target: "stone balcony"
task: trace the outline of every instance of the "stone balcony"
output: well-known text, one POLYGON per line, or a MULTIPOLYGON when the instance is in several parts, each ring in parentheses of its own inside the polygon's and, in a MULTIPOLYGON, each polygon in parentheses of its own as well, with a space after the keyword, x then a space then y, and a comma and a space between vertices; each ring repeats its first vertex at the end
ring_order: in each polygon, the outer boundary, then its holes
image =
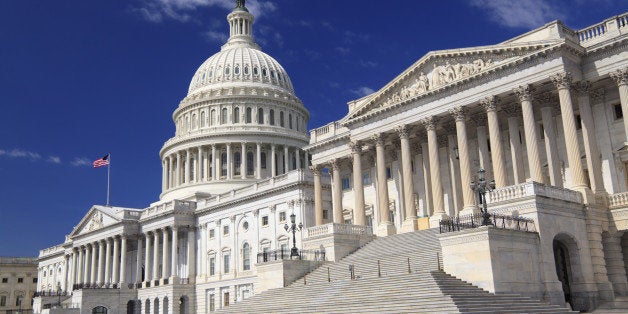
POLYGON ((589 47, 601 42, 608 40, 609 38, 618 37, 624 34, 628 33, 628 12, 623 14, 609 18, 601 22, 585 28, 576 32, 575 35, 580 45, 585 47, 589 47))
MULTIPOLYGON (((196 202, 177 200, 171 201, 149 207, 142 211, 140 215, 140 220, 145 220, 176 211, 194 211, 197 205, 196 202)), ((130 211, 128 215, 133 215, 130 211)))
POLYGON ((618 231, 628 230, 628 192, 624 192, 608 195, 608 202, 610 213, 610 218, 618 231))
POLYGON ((322 141, 326 139, 332 138, 339 134, 349 133, 349 129, 343 126, 341 126, 339 122, 333 122, 328 124, 310 131, 310 144, 314 144, 322 141))
POLYGON ((348 224, 330 223, 312 227, 306 229, 304 234, 303 245, 304 249, 309 250, 320 250, 324 251, 326 260, 331 261, 337 261, 358 249, 375 238, 371 226, 363 226, 348 224))
POLYGON ((487 205, 498 205, 506 203, 515 202, 536 197, 544 197, 574 203, 582 204, 583 200, 582 196, 579 192, 564 188, 557 187, 534 182, 528 182, 524 183, 500 188, 487 193, 487 205))

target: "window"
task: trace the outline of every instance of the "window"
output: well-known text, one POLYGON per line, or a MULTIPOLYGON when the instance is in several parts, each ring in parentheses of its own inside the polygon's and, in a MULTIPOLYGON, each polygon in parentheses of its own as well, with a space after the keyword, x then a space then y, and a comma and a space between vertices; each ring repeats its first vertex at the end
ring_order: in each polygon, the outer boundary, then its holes
POLYGON ((215 293, 214 295, 213 293, 209 295, 209 311, 211 312, 215 311, 215 293))
POLYGON ((329 219, 329 215, 328 210, 323 210, 323 219, 329 219))
POLYGON ((222 110, 221 119, 221 124, 223 124, 227 123, 228 117, 228 112, 227 108, 223 108, 222 110))
POLYGON ((268 224, 268 216, 263 216, 262 219, 262 226, 267 226, 268 224))
POLYGON ((245 119, 245 123, 249 124, 252 123, 252 109, 249 107, 247 107, 246 110, 245 119))
POLYGON ((238 75, 240 74, 240 70, 239 66, 236 66, 234 69, 234 74, 238 75))
POLYGON ((228 274, 230 270, 230 256, 227 252, 223 257, 223 273, 228 274))
POLYGON ((225 225, 224 227, 223 225, 223 235, 228 236, 229 234, 229 225, 225 225))
POLYGON ((540 139, 543 140, 545 139, 545 133, 544 126, 545 125, 541 124, 539 126, 539 131, 540 139))
POLYGON ((209 258, 209 275, 211 276, 215 275, 215 272, 216 260, 215 256, 213 256, 209 258))
POLYGON ((261 167, 262 169, 266 169, 267 167, 266 157, 266 153, 264 152, 262 152, 261 155, 261 167))
POLYGON ((201 127, 205 127, 206 119, 206 115, 205 111, 202 111, 200 115, 201 119, 200 124, 201 127))
POLYGON ((212 109, 210 113, 210 126, 216 125, 216 110, 214 109, 212 109))
POLYGON ((259 108, 258 111, 258 124, 264 124, 264 113, 263 108, 259 108))
POLYGON ((256 77, 259 73, 258 68, 256 67, 254 67, 253 69, 253 73, 256 77))
POLYGON ((17 295, 15 303, 16 308, 17 307, 21 307, 23 299, 23 295, 17 295))
POLYGON ((342 185, 342 190, 349 190, 351 188, 350 183, 350 179, 348 177, 344 177, 341 179, 342 185))
POLYGON ((254 173, 254 159, 253 152, 247 152, 246 157, 247 163, 246 168, 246 175, 253 175, 254 173))
POLYGON ((249 75, 249 68, 250 67, 246 66, 244 68, 244 73, 245 75, 249 75))
POLYGON ((291 129, 293 128, 293 124, 292 115, 290 114, 289 113, 288 118, 289 128, 291 129))
POLYGON ((19 283, 23 283, 23 277, 22 279, 21 277, 17 279, 18 284, 19 283))
POLYGON ((6 305, 7 297, 5 295, 1 295, 3 296, 0 296, 0 307, 5 307, 6 305))
POLYGON ((230 68, 228 67, 226 68, 225 69, 225 74, 228 75, 230 74, 230 68))
POLYGON ((209 238, 212 239, 215 237, 215 231, 214 229, 210 229, 209 232, 209 238))
POLYGON ((262 76, 267 77, 267 73, 268 74, 266 69, 264 69, 266 68, 262 69, 262 76))
POLYGON ((386 178, 388 179, 392 179, 392 174, 391 169, 390 167, 386 167, 386 178))
POLYGON ((285 127, 284 118, 284 113, 282 110, 280 113, 280 125, 281 127, 285 127))
POLYGON ((275 125, 274 109, 270 109, 269 114, 269 124, 271 125, 275 125))
POLYGON ((582 129, 582 122, 581 117, 578 113, 578 115, 576 115, 576 129, 578 130, 582 129))
POLYGON ((106 308, 103 306, 97 306, 92 309, 92 314, 107 314, 107 308, 106 308))
POLYGON ((221 154, 221 176, 226 176, 227 174, 227 156, 226 152, 225 152, 221 154))
POLYGON ((197 116, 198 115, 194 114, 192 116, 192 128, 195 129, 197 128, 197 116))
POLYGON ((368 185, 372 184, 372 182, 371 177, 369 172, 365 172, 364 174, 363 172, 363 185, 368 185))
MULTIPOLYGON (((8 283, 8 278, 2 278, 2 283, 8 283)), ((44 278, 46 273, 47 272, 44 272, 44 278)))
POLYGON ((283 211, 279 213, 279 221, 282 222, 286 221, 286 212, 283 211))
POLYGON ((233 110, 233 123, 239 123, 240 109, 239 107, 235 107, 233 110))
POLYGON ((243 270, 250 270, 250 247, 248 243, 244 243, 243 248, 242 254, 243 262, 243 270))
POLYGON ((241 171, 241 156, 240 152, 235 152, 234 155, 235 175, 240 175, 241 171))
POLYGON ((34 283, 37 283, 37 278, 36 277, 32 279, 33 284, 34 283))
POLYGON ((623 117, 623 113, 622 109, 621 104, 615 104, 614 106, 613 104, 613 109, 615 117, 615 119, 622 119, 623 117))

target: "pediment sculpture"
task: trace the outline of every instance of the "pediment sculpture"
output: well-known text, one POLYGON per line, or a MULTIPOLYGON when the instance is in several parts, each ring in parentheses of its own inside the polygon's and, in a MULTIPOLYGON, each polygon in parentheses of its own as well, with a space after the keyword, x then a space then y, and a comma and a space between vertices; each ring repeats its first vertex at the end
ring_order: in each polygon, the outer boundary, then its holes
POLYGON ((103 217, 102 213, 97 211, 91 218, 89 223, 88 226, 88 231, 91 231, 102 228, 103 224, 103 217))

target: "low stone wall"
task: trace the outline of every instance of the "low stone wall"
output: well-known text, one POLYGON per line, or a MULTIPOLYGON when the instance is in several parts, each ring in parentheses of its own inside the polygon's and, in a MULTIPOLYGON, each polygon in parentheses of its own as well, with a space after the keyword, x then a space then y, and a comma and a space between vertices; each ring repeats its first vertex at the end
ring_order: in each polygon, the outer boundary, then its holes
POLYGON ((352 253, 375 238, 370 227, 330 223, 324 225, 308 228, 306 232, 307 236, 303 239, 303 249, 308 250, 314 250, 325 251, 325 259, 328 261, 337 261, 352 253))
POLYGON ((284 287, 294 282, 308 273, 315 269, 323 263, 323 262, 303 260, 277 260, 258 264, 256 265, 257 277, 256 294, 271 289, 284 287))

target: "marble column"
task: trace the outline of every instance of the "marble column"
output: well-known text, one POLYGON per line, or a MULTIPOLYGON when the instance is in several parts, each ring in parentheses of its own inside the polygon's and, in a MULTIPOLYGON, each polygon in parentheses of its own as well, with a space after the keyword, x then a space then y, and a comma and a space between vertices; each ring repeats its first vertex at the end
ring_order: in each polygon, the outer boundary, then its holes
POLYGON ((425 190, 424 193, 424 197, 425 201, 424 208, 425 214, 430 217, 433 213, 432 193, 431 182, 431 177, 429 159, 429 152, 428 143, 424 142, 420 144, 421 148, 422 169, 424 174, 423 178, 425 190))
POLYGON ((375 143, 376 153, 377 184, 378 205, 379 211, 379 223, 377 233, 380 236, 387 236, 395 233, 394 226, 390 219, 389 199, 388 190, 388 185, 386 164, 385 157, 385 151, 383 134, 377 134, 372 137, 375 143))
POLYGON ((151 254, 152 250, 151 239, 150 233, 145 233, 146 244, 145 242, 144 271, 144 281, 149 284, 152 280, 152 267, 153 263, 151 261, 151 254))
POLYGON ((246 144, 247 143, 243 142, 241 144, 241 163, 240 167, 241 179, 246 179, 247 171, 247 159, 246 144))
POLYGON ((212 154, 212 161, 211 159, 212 167, 212 180, 215 181, 219 180, 220 176, 219 167, 219 162, 217 162, 218 158, 219 158, 217 154, 216 153, 216 145, 212 144, 211 148, 212 154))
POLYGON ((143 243, 142 245, 143 239, 142 241, 143 234, 138 235, 137 244, 136 265, 136 278, 135 283, 138 284, 142 282, 142 255, 143 243))
POLYGON ((113 250, 112 271, 112 276, 111 283, 113 284, 117 284, 119 279, 119 244, 117 236, 112 238, 113 244, 113 250))
POLYGON ((102 286, 104 285, 104 281, 105 253, 105 243, 102 241, 98 241, 99 245, 98 260, 98 265, 97 284, 98 286, 102 286))
POLYGON ((165 160, 162 160, 162 191, 165 191, 167 188, 166 180, 167 178, 167 159, 163 159, 165 160))
POLYGON ((563 183, 559 160, 556 130, 556 124, 554 119, 553 108, 549 104, 541 108, 544 133, 545 144, 550 182, 551 186, 563 187, 563 183))
MULTIPOLYGON (((525 182, 525 176, 523 164, 523 158, 522 145, 520 136, 519 125, 519 118, 515 116, 509 116, 508 119, 509 135, 511 151, 511 155, 513 171, 513 175, 514 185, 519 184, 525 182)), ((515 112, 517 110, 512 110, 515 112)))
POLYGON ((185 152, 186 154, 185 159, 184 178, 183 182, 187 184, 189 184, 191 180, 191 172, 190 174, 191 166, 190 164, 191 160, 191 154, 190 149, 186 149, 185 152))
POLYGON ((363 180, 362 167, 362 148, 359 142, 355 141, 351 141, 349 144, 352 153, 353 161, 353 181, 354 203, 353 224, 358 225, 366 225, 365 203, 364 194, 363 180))
POLYGON ((297 147, 295 147, 295 152, 294 152, 296 164, 296 169, 301 169, 300 153, 300 149, 297 147))
POLYGON ((211 164, 210 155, 210 149, 212 148, 207 148, 207 149, 204 153, 203 165, 204 169, 203 177, 203 181, 208 182, 206 181, 210 181, 212 175, 210 172, 210 162, 211 164))
POLYGON ((343 190, 340 169, 340 160, 333 159, 331 162, 332 175, 333 181, 332 187, 333 193, 333 222, 341 224, 344 223, 343 214, 343 205, 342 201, 343 195, 343 190))
POLYGON ((174 162, 175 160, 171 154, 168 158, 169 160, 169 169, 168 188, 171 189, 175 184, 175 177, 174 162))
POLYGON ((175 174, 176 172, 175 178, 176 176, 175 181, 176 181, 174 185, 177 186, 181 184, 181 153, 182 152, 178 151, 176 157, 176 161, 175 174))
POLYGON ((587 165, 591 188, 595 193, 603 195, 606 194, 603 184, 602 177, 602 167, 600 153, 597 143, 597 139, 594 124, 592 111, 590 101, 590 97, 589 93, 591 84, 587 81, 580 81, 575 86, 578 93, 578 102, 582 125, 582 134, 584 147, 587 160, 587 165))
POLYGON ((562 117, 567 154, 572 183, 571 188, 581 192, 588 204, 587 192, 588 188, 585 182, 583 168, 580 155, 580 151, 572 102, 570 90, 572 79, 570 73, 562 72, 551 76, 552 81, 558 90, 562 117))
POLYGON ((290 171, 290 159, 289 150, 288 146, 284 145, 284 173, 286 173, 290 171))
POLYGON ((261 173, 262 169, 261 164, 261 144, 262 143, 258 142, 256 144, 256 179, 261 179, 261 173))
POLYGON ((200 228, 201 246, 199 254, 200 256, 200 273, 199 275, 204 279, 202 280, 206 280, 207 276, 207 243, 208 233, 207 224, 203 224, 198 227, 200 228))
MULTIPOLYGON (((91 244, 87 244, 85 250, 86 250, 85 255, 85 259, 84 276, 84 282, 90 285, 92 284, 90 281, 90 273, 91 255, 92 249, 91 244)), ((56 267, 55 270, 56 272, 56 267)))
POLYGON ((401 225, 402 232, 412 232, 418 230, 417 219, 417 212, 415 208, 413 175, 412 168, 412 154, 410 146, 408 127, 404 125, 396 129, 400 139, 401 157, 401 163, 403 172, 403 182, 404 190, 403 188, 404 202, 405 218, 401 225))
POLYGON ((64 254, 64 264, 63 279, 61 283, 61 287, 62 291, 68 291, 69 278, 70 266, 70 254, 66 254, 65 256, 64 254))
POLYGON ((491 153, 493 168, 493 174, 497 189, 499 188, 507 186, 507 176, 505 162, 503 154, 504 152, 501 140, 501 133, 497 111, 497 107, 499 102, 498 98, 494 96, 490 96, 482 99, 481 103, 487 113, 487 122, 489 130, 489 134, 491 149, 491 153))
POLYGON ((79 252, 77 274, 78 280, 77 278, 77 283, 80 284, 84 284, 83 277, 83 269, 84 265, 83 258, 84 257, 83 252, 83 248, 81 247, 78 248, 79 252))
POLYGON ((422 123, 426 129, 428 140, 428 144, 431 179, 433 214, 430 218, 430 227, 436 227, 441 219, 447 217, 444 209, 443 198, 443 191, 441 179, 441 175, 439 155, 439 148, 436 130, 436 125, 434 117, 429 117, 422 120, 422 123))
POLYGON ((623 122, 625 132, 626 140, 623 142, 628 142, 628 67, 624 67, 626 68, 619 69, 615 71, 610 73, 610 77, 616 82, 619 90, 620 101, 622 109, 624 115, 623 122))
POLYGON ((111 266, 111 243, 107 237, 105 240, 106 244, 105 259, 104 280, 106 286, 108 286, 111 282, 111 272, 110 274, 111 266))
POLYGON ((177 226, 172 226, 172 238, 171 259, 171 276, 174 280, 175 277, 178 277, 178 249, 177 251, 178 245, 178 230, 177 226))
POLYGON ((477 124, 476 132, 477 130, 477 136, 479 159, 480 167, 486 171, 485 176, 490 180, 494 179, 493 169, 492 169, 489 152, 486 125, 486 116, 477 116, 475 120, 477 124))
POLYGON ((188 278, 190 283, 193 283, 194 279, 196 275, 195 254, 195 249, 196 251, 195 244, 196 240, 195 235, 195 231, 193 228, 189 228, 187 235, 188 246, 187 251, 187 256, 189 276, 188 278))
POLYGON ((126 264, 127 242, 127 237, 123 234, 121 240, 120 262, 120 271, 119 284, 122 288, 126 281, 126 264))
POLYGON ((97 269, 97 263, 96 252, 97 250, 96 243, 93 243, 89 245, 91 245, 92 249, 91 264, 90 279, 89 281, 91 285, 96 285, 97 269))
POLYGON ((520 101, 522 110, 523 118, 524 130, 526 141, 529 171, 531 180, 540 183, 544 183, 542 168, 540 160, 540 155, 538 146, 539 138, 537 133, 536 122, 532 102, 532 95, 533 89, 531 85, 523 85, 514 89, 514 91, 520 101))
POLYGON ((166 228, 162 229, 162 247, 163 245, 162 254, 162 266, 161 277, 162 281, 170 277, 169 273, 168 272, 169 260, 168 251, 169 253, 168 246, 169 237, 168 235, 168 231, 166 228))
POLYGON ((322 170, 320 165, 314 165, 310 167, 314 177, 314 192, 315 214, 315 226, 319 226, 323 224, 323 204, 322 191, 321 174, 321 170, 322 170))
POLYGON ((457 155, 455 150, 458 150, 457 137, 455 134, 455 124, 453 125, 449 125, 444 129, 448 132, 446 136, 447 148, 446 146, 448 160, 447 165, 449 170, 450 188, 451 189, 450 198, 452 206, 454 210, 453 214, 456 215, 463 211, 464 205, 462 193, 462 188, 459 157, 459 151, 457 155))
POLYGON ((233 165, 233 158, 232 147, 231 143, 226 143, 226 147, 227 167, 227 177, 226 175, 227 180, 229 180, 233 179, 233 172, 234 168, 233 165))
POLYGON ((159 241, 158 230, 154 230, 153 235, 153 246, 152 267, 152 281, 156 281, 160 279, 159 266, 159 241))
POLYGON ((196 169, 194 179, 195 182, 200 182, 202 177, 202 159, 203 161, 202 154, 202 148, 200 145, 197 149, 197 151, 195 161, 195 165, 194 165, 196 169))
POLYGON ((275 144, 271 144, 271 162, 270 160, 271 166, 271 177, 275 177, 277 175, 276 168, 276 146, 275 144))
MULTIPOLYGON (((461 107, 457 107, 450 111, 454 118, 456 125, 456 134, 458 147, 458 151, 460 163, 461 185, 463 200, 463 207, 462 214, 469 214, 477 212, 473 191, 471 189, 471 166, 466 127, 465 114, 466 116, 465 110, 461 107)), ((430 153, 431 155, 432 146, 430 146, 430 153)), ((431 174, 435 175, 433 170, 431 174)))

